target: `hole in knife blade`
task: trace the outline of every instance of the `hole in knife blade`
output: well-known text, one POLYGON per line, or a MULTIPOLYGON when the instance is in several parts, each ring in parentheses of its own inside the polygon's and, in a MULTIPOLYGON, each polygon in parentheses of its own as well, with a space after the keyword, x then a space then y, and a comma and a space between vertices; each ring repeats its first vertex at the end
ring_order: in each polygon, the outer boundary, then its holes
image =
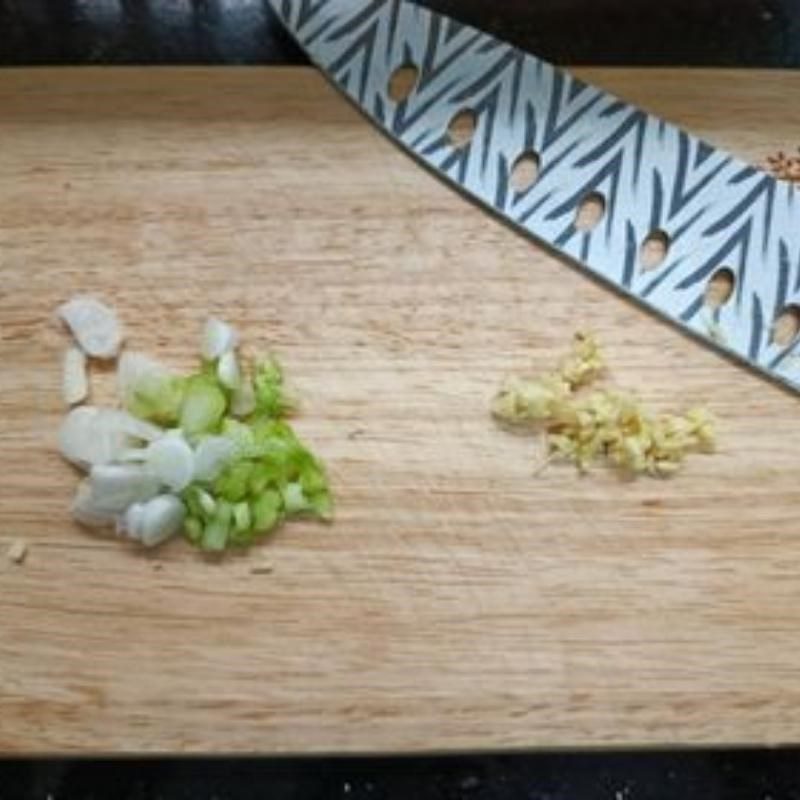
POLYGON ((447 130, 449 139, 452 146, 456 148, 462 148, 468 145, 474 135, 477 123, 477 116, 473 110, 465 109, 455 114, 450 121, 447 130))
POLYGON ((520 154, 514 162, 511 172, 510 183, 515 192, 519 193, 527 191, 534 184, 538 178, 540 167, 540 157, 534 150, 527 150, 520 154))
POLYGON ((592 192, 583 198, 578 208, 574 224, 577 229, 586 232, 590 231, 597 226, 605 214, 606 206, 606 201, 604 196, 598 192, 592 192))
POLYGON ((665 260, 668 254, 670 246, 670 239, 667 233, 659 229, 655 229, 647 236, 642 244, 640 251, 640 263, 643 271, 647 271, 655 269, 661 265, 665 260))
POLYGON ((719 308, 728 302, 734 290, 735 284, 735 276, 733 271, 727 267, 722 267, 714 273, 709 280, 704 293, 704 299, 706 306, 715 309, 719 308))
POLYGON ((776 318, 772 328, 772 342, 782 347, 787 347, 793 344, 800 333, 800 306, 792 304, 782 309, 776 318))
POLYGON ((396 103, 400 103, 406 101, 416 87, 419 77, 419 70, 414 64, 406 63, 397 68, 392 74, 389 80, 388 87, 388 94, 391 100, 396 103))

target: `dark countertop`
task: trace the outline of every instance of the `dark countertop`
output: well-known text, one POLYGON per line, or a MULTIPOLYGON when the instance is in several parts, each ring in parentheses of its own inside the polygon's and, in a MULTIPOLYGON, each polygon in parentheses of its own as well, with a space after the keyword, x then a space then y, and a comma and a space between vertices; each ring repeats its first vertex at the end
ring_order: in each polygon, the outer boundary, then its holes
POLYGON ((766 751, 726 752, 551 754, 502 756, 471 756, 442 758, 174 760, 126 761, 18 762, 0 763, 0 799, 5 800, 186 800, 673 800, 796 800, 800 797, 800 752, 766 751))
MULTIPOLYGON (((800 0, 538 0, 419 0, 423 4, 494 33, 558 64, 667 64, 782 67, 800 67, 800 0)), ((304 63, 304 57, 278 26, 267 0, 0 0, 0 64, 211 63, 261 64, 266 63, 304 63)))
MULTIPOLYGON (((756 800, 800 800, 800 749, 782 750, 582 754, 543 754, 417 759, 313 759, 93 761, 77 760, 0 760, 0 800, 84 800, 113 797, 119 800, 251 800, 324 800, 331 797, 355 800, 702 800, 745 798, 756 800)), ((424 0, 424 4, 494 33, 558 64, 578 64, 800 67, 800 0, 547 0, 424 0)), ((200 63, 267 64, 306 63, 302 54, 280 29, 265 0, 0 0, 0 65, 200 63)))

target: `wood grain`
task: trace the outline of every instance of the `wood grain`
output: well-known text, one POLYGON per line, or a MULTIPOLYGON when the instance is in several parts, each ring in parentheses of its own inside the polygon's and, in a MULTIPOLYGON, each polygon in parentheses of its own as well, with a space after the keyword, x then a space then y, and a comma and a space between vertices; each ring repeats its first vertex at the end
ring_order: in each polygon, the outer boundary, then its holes
MULTIPOLYGON (((4 467, 0 488, 0 552, 19 536, 31 545, 24 566, 0 558, 0 749, 5 752, 372 752, 579 746, 799 742, 800 738, 800 503, 797 399, 698 345, 514 234, 413 165, 310 70, 215 69, 0 71, 0 430, 4 467), (124 320, 130 344, 186 368, 194 361, 200 324, 212 312, 230 318, 254 349, 275 349, 305 401, 298 427, 329 464, 339 505, 335 525, 293 524, 250 554, 211 562, 178 541, 151 555, 87 534, 70 523, 66 510, 78 476, 56 455, 61 354, 68 339, 52 317, 57 303, 84 289, 113 301, 124 320), (722 419, 718 455, 695 458, 676 480, 623 482, 602 468, 583 478, 559 465, 533 478, 538 443, 499 431, 487 416, 487 402, 505 373, 549 367, 576 327, 591 326, 606 344, 616 383, 637 387, 646 401, 664 410, 704 402, 722 419), (250 573, 265 556, 274 563, 272 574, 250 573)), ((800 74, 583 70, 579 73, 755 161, 798 144, 800 74)), ((110 396, 113 375, 95 371, 95 398, 110 396)))

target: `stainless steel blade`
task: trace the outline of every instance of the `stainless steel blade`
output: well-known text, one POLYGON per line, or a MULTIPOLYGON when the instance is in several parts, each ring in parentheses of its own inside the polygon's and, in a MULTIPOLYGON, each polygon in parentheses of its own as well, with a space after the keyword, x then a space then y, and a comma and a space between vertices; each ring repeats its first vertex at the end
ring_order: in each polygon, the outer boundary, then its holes
POLYGON ((696 137, 495 38, 403 0, 271 0, 287 28, 316 64, 383 130, 431 168, 519 228, 698 337, 800 391, 800 339, 794 332, 800 317, 800 195, 796 189, 696 137), (514 187, 515 166, 526 160, 539 174, 529 187, 514 187), (417 77, 406 97, 389 88, 403 67, 417 77), (470 139, 462 144, 451 130, 459 121, 475 125, 470 139), (603 218, 592 230, 583 229, 592 203, 603 218))

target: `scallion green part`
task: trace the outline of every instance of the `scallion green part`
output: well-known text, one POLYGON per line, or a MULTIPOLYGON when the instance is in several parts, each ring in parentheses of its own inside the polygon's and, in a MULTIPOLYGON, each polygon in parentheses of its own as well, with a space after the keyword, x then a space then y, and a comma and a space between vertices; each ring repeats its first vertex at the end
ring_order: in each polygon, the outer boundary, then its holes
POLYGON ((133 376, 128 406, 143 418, 178 428, 196 453, 201 453, 191 483, 179 493, 186 510, 185 536, 192 544, 208 551, 219 552, 232 547, 247 547, 270 532, 288 518, 303 515, 330 521, 333 505, 325 468, 298 437, 286 418, 296 406, 285 385, 283 370, 274 356, 258 361, 252 371, 235 357, 236 335, 217 321, 215 325, 225 336, 218 355, 209 348, 195 374, 180 378, 146 364, 133 376), (242 386, 253 393, 247 404, 235 401, 242 386), (234 361, 241 371, 241 380, 232 381, 234 361))

